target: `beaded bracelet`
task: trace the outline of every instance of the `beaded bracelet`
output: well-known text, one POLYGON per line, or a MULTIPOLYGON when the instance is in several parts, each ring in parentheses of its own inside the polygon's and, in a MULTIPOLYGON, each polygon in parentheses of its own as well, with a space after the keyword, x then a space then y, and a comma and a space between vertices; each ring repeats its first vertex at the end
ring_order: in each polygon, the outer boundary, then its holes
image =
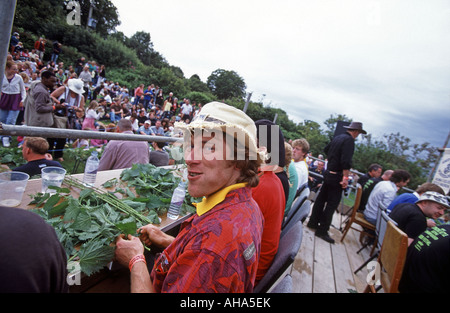
POLYGON ((141 255, 137 255, 130 260, 129 265, 129 267, 130 273, 132 269, 135 264, 135 263, 140 262, 145 262, 143 263, 147 264, 145 258, 143 254, 139 254, 141 255))

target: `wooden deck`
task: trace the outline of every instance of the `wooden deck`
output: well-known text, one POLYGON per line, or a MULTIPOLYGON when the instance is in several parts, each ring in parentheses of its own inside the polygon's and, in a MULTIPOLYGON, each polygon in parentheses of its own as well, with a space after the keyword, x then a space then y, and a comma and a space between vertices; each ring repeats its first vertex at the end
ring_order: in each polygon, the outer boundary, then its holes
POLYGON ((293 279, 293 293, 337 293, 362 292, 366 286, 366 280, 369 270, 365 267, 356 274, 353 272, 358 268, 370 257, 370 253, 371 247, 364 248, 358 255, 357 251, 363 246, 359 243, 359 232, 351 229, 344 240, 344 242, 341 242, 342 233, 341 230, 341 225, 345 220, 345 216, 335 212, 332 225, 329 232, 331 237, 336 240, 335 244, 330 244, 323 240, 314 236, 314 232, 306 226, 308 219, 304 223, 302 244, 299 252, 290 270, 290 273, 293 279))

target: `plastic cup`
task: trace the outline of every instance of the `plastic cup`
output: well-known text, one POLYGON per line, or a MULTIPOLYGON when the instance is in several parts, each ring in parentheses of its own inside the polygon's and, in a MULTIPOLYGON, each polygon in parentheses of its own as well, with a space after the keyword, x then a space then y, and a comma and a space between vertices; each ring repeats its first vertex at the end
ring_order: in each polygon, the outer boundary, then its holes
POLYGON ((51 186, 61 187, 63 181, 66 173, 66 169, 59 167, 46 167, 41 170, 42 188, 42 193, 48 193, 52 194, 57 193, 55 189, 48 188, 51 186))
POLYGON ((23 195, 27 185, 29 179, 29 175, 25 173, 21 172, 16 172, 8 172, 0 173, 0 205, 7 207, 16 207, 20 205, 22 201, 23 195))

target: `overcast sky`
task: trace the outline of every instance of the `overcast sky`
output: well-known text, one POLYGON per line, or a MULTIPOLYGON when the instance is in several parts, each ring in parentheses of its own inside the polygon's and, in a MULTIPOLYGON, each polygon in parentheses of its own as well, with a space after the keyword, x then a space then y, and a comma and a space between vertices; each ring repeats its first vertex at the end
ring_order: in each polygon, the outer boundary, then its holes
POLYGON ((383 135, 397 132, 417 143, 429 142, 435 146, 442 147, 450 130, 450 1, 446 0, 206 0, 111 0, 118 9, 121 25, 117 28, 130 38, 137 30, 149 32, 156 51, 160 52, 170 64, 181 68, 187 78, 197 73, 203 81, 216 69, 234 70, 245 80, 248 92, 253 92, 252 101, 264 100, 264 104, 283 109, 295 123, 312 120, 321 124, 333 114, 344 114, 354 120, 363 122, 364 128, 376 138, 381 139, 383 135))

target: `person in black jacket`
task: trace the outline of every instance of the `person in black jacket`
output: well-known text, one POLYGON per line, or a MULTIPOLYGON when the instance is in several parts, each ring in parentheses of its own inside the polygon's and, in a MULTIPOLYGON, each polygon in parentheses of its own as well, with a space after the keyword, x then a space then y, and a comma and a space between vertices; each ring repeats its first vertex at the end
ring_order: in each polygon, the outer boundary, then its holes
POLYGON ((0 242, 0 249, 1 253, 0 262, 0 293, 66 293, 70 290, 67 281, 67 259, 65 251, 58 239, 54 229, 48 224, 37 214, 26 210, 7 207, 0 207, 0 234, 2 238, 0 242))
POLYGON ((400 293, 428 293, 450 294, 450 269, 449 265, 450 255, 450 225, 446 224, 434 227, 426 230, 416 238, 414 242, 409 246, 402 277, 400 281, 399 288, 400 293))
POLYGON ((28 174, 31 178, 36 175, 40 175, 42 168, 49 166, 60 167, 64 167, 57 161, 52 160, 52 156, 48 153, 49 145, 46 139, 39 137, 26 137, 23 144, 22 149, 22 154, 24 159, 29 162, 21 166, 14 168, 13 171, 23 172, 28 174))
POLYGON ((316 229, 315 235, 330 243, 334 243, 334 239, 329 236, 328 231, 331 224, 333 215, 335 210, 338 206, 342 195, 342 191, 348 187, 348 178, 350 171, 354 151, 355 141, 359 134, 367 134, 360 122, 353 122, 348 126, 343 126, 348 130, 344 133, 337 136, 325 147, 324 151, 327 155, 328 159, 327 169, 324 174, 324 182, 314 204, 308 225, 309 228, 316 229))

